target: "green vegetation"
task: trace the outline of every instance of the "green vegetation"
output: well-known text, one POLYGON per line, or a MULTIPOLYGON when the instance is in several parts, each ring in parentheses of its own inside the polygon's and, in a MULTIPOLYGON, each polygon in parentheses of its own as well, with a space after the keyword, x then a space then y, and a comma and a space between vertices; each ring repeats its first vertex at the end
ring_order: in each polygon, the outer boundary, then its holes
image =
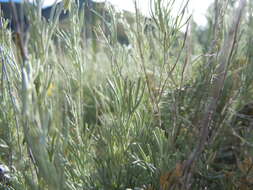
POLYGON ((70 18, 59 24, 56 17, 49 23, 39 17, 32 8, 29 14, 33 21, 30 28, 30 39, 27 47, 21 43, 14 43, 10 30, 5 27, 0 29, 0 61, 1 65, 0 98, 0 163, 9 166, 11 178, 8 182, 2 180, 0 189, 31 190, 123 190, 127 189, 164 190, 207 189, 250 190, 253 185, 253 129, 252 125, 253 113, 252 101, 253 97, 253 26, 253 1, 240 0, 237 6, 229 1, 216 0, 210 9, 208 16, 208 25, 204 28, 200 28, 190 19, 186 18, 183 7, 175 18, 171 16, 174 1, 169 1, 168 6, 162 6, 166 1, 158 0, 154 2, 152 19, 148 20, 139 14, 138 9, 131 19, 119 16, 112 8, 110 12, 110 23, 104 23, 112 35, 105 35, 99 24, 94 26, 98 40, 83 39, 83 33, 86 26, 76 10, 75 6, 69 6, 71 10, 70 18), (116 39, 119 23, 128 37, 131 48, 120 44, 116 39), (183 25, 187 28, 186 32, 180 32, 183 25))

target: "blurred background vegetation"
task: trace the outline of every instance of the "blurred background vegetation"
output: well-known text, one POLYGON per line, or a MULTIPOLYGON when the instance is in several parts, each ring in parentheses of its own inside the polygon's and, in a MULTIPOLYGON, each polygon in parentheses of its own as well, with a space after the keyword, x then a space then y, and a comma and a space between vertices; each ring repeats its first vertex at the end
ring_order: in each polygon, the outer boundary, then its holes
POLYGON ((136 13, 119 12, 106 4, 100 4, 91 10, 79 9, 75 3, 65 0, 65 6, 59 8, 56 15, 52 14, 48 21, 42 17, 39 9, 28 7, 27 16, 30 21, 29 38, 28 43, 16 43, 11 30, 7 27, 8 21, 1 17, 2 26, 0 30, 0 61, 1 65, 0 98, 0 163, 10 169, 7 177, 0 173, 1 189, 39 190, 43 189, 54 190, 120 190, 133 189, 137 190, 208 189, 248 190, 253 188, 253 85, 253 1, 214 0, 207 14, 208 24, 204 27, 198 26, 190 17, 186 18, 184 5, 175 17, 171 15, 174 1, 153 0, 152 18, 147 18, 141 15, 136 7, 136 13), (68 9, 68 17, 62 21, 57 20, 62 9, 68 9), (87 11, 91 11, 89 23, 87 20, 87 11))

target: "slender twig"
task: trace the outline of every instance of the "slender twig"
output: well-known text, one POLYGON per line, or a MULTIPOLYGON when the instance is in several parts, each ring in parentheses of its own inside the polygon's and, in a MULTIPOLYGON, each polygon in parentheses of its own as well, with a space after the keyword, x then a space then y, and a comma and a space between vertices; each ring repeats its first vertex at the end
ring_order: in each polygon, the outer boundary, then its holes
MULTIPOLYGON (((16 105, 15 100, 12 93, 10 81, 6 66, 4 61, 2 57, 3 68, 3 72, 6 78, 8 90, 10 97, 13 109, 15 114, 14 113, 14 118, 17 131, 17 139, 19 147, 20 158, 22 158, 22 149, 20 139, 20 132, 19 130, 20 128, 18 120, 17 115, 19 111, 16 105)), ((12 158, 10 158, 10 167, 12 164, 12 158)), ((0 55, 3 54, 3 53, 0 48, 0 55)), ((0 56, 3 57, 3 56, 4 55, 0 56)))
POLYGON ((184 164, 184 189, 190 189, 190 182, 192 175, 191 171, 193 167, 195 162, 196 162, 203 151, 206 143, 208 139, 209 132, 209 128, 212 127, 214 116, 215 111, 217 106, 217 103, 223 88, 226 75, 227 74, 226 69, 229 63, 230 58, 234 50, 234 44, 237 39, 237 34, 239 26, 243 11, 246 5, 246 0, 241 0, 235 14, 233 22, 229 31, 228 36, 225 40, 222 48, 218 56, 218 60, 220 64, 216 70, 216 78, 214 78, 213 84, 210 93, 209 101, 207 104, 205 112, 202 120, 200 124, 200 129, 201 129, 199 142, 184 164))
POLYGON ((13 14, 14 22, 16 26, 16 44, 19 49, 23 60, 23 65, 28 59, 28 54, 26 46, 26 43, 24 41, 24 36, 28 34, 24 34, 24 31, 20 30, 22 29, 21 27, 21 23, 19 21, 18 16, 21 16, 19 15, 18 15, 16 6, 14 4, 11 0, 10 3, 10 4, 13 14))

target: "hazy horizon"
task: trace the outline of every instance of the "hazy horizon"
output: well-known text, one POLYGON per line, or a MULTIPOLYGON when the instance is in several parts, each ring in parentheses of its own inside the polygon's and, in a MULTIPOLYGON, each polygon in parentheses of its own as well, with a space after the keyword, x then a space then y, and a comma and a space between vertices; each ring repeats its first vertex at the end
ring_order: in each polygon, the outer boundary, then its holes
MULTIPOLYGON (((214 0, 190 0, 189 2, 188 11, 188 15, 193 14, 193 18, 196 23, 203 26, 206 25, 207 21, 205 17, 205 15, 207 11, 208 8, 213 1, 214 0)), ((115 6, 121 9, 133 12, 135 11, 134 3, 134 0, 124 0, 126 1, 118 0, 105 0, 111 3, 115 6)), ((142 13, 143 14, 147 16, 149 16, 150 12, 150 0, 141 0, 137 0, 137 3, 138 7, 142 13)), ((186 1, 187 0, 177 0, 173 6, 175 6, 175 9, 174 14, 178 13, 177 12, 186 1)), ((166 1, 169 2, 169 1, 170 0, 166 1)), ((97 0, 100 1, 102 0, 97 0)))
MULTIPOLYGON (((206 25, 207 21, 205 17, 206 12, 209 6, 213 1, 214 0, 189 0, 189 5, 187 10, 187 14, 189 15, 193 14, 193 18, 196 23, 203 26, 206 25)), ((99 2, 103 2, 105 1, 110 3, 116 7, 121 10, 126 10, 132 12, 136 11, 135 10, 134 3, 135 0, 94 0, 92 1, 99 2)), ((137 0, 137 5, 140 10, 145 16, 149 16, 150 14, 150 1, 155 1, 153 0, 137 0)), ((177 12, 187 0, 175 0, 175 4, 174 6, 175 8, 172 13, 176 15, 177 12)), ((51 6, 55 3, 63 0, 41 0, 43 1, 43 3, 42 7, 45 8, 49 6, 51 6)), ((16 2, 25 1, 27 0, 11 0, 13 2, 16 2)), ((4 0, 0 0, 0 2, 9 2, 10 0, 4 0)), ((35 2, 38 0, 28 0, 27 1, 31 2, 35 2)), ((168 3, 172 0, 167 0, 168 3)))

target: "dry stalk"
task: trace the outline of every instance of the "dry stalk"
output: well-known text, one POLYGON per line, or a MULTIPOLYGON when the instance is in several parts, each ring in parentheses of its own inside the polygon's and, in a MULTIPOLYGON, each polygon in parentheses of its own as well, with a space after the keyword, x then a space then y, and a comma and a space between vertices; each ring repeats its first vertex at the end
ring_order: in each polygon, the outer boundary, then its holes
POLYGON ((18 15, 16 7, 12 1, 11 0, 10 4, 13 14, 14 21, 16 26, 16 31, 17 29, 15 36, 16 34, 16 41, 15 39, 16 44, 20 51, 23 63, 24 64, 28 59, 27 45, 25 41, 25 37, 27 34, 27 33, 25 34, 21 28, 22 27, 22 23, 19 22, 18 16, 21 16, 19 15, 18 15))
POLYGON ((238 8, 236 10, 232 24, 229 30, 227 38, 225 39, 222 47, 217 57, 218 63, 220 63, 215 71, 215 76, 212 82, 212 87, 210 90, 209 100, 206 106, 206 110, 205 111, 202 119, 200 123, 200 136, 199 141, 195 148, 190 155, 188 159, 184 163, 184 168, 183 185, 183 189, 190 189, 191 183, 192 174, 192 170, 196 162, 199 158, 204 149, 206 144, 208 140, 209 130, 212 126, 214 118, 214 114, 217 107, 217 103, 224 86, 224 81, 226 77, 227 73, 227 69, 233 53, 235 44, 237 39, 237 35, 243 11, 246 5, 246 0, 240 0, 238 8))

